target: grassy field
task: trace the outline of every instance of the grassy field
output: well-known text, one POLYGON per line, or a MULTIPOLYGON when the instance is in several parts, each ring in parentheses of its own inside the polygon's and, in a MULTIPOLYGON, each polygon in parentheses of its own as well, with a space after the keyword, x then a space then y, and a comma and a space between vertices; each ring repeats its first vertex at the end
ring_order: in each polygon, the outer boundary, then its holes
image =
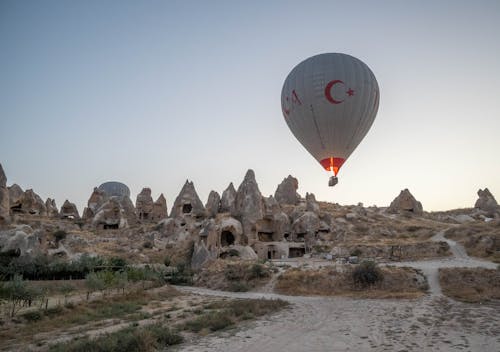
POLYGON ((442 290, 445 295, 457 300, 467 302, 483 302, 493 300, 500 300, 500 270, 480 268, 441 268, 439 271, 439 277, 442 290))

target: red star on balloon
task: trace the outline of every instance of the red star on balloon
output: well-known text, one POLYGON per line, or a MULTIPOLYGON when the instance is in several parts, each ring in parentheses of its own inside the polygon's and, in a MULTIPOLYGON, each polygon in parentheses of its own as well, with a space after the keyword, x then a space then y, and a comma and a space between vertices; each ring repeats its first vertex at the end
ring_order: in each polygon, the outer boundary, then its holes
POLYGON ((353 88, 348 88, 350 89, 346 92, 348 95, 349 96, 353 96, 355 92, 355 91, 351 89, 353 88))

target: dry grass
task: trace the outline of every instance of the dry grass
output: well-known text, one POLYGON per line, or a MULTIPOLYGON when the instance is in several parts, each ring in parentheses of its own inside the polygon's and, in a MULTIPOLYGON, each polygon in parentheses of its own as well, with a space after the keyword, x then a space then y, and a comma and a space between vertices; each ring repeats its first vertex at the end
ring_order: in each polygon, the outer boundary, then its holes
POLYGON ((249 261, 233 260, 229 259, 225 260, 219 259, 201 270, 196 276, 194 281, 196 286, 206 287, 212 289, 216 289, 230 291, 246 291, 266 284, 271 279, 271 270, 269 266, 255 261, 249 261))
POLYGON ((477 222, 465 224, 451 228, 445 232, 445 236, 458 242, 464 246, 468 254, 472 256, 483 258, 499 263, 500 263, 500 221, 485 222, 477 222))
POLYGON ((274 289, 278 293, 290 295, 315 295, 328 296, 337 295, 350 296, 360 298, 415 298, 420 296, 426 292, 427 288, 427 284, 420 284, 416 279, 419 275, 415 269, 409 268, 385 267, 381 269, 384 277, 382 281, 366 289, 361 289, 354 284, 351 271, 339 272, 332 268, 312 269, 307 270, 301 269, 290 269, 280 276, 274 289))
POLYGON ((444 294, 454 299, 466 302, 483 302, 491 300, 500 300, 500 270, 480 268, 440 268, 439 273, 440 283, 444 294))

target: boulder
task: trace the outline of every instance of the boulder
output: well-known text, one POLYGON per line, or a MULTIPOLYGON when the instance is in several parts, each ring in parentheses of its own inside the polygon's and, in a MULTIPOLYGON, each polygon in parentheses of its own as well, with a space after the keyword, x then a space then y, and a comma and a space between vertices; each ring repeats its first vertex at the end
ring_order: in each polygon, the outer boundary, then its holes
POLYGON ((56 204, 55 199, 47 198, 46 203, 45 201, 46 212, 48 217, 56 217, 59 215, 59 211, 56 204))
POLYGON ((208 198, 206 205, 207 215, 209 217, 215 217, 219 211, 221 200, 220 196, 217 192, 212 190, 209 195, 208 198))
POLYGON ((9 195, 9 191, 6 185, 7 179, 1 164, 0 165, 0 224, 6 224, 10 222, 10 208, 9 195))
POLYGON ((151 220, 154 204, 153 199, 151 195, 151 188, 143 188, 141 192, 137 195, 136 202, 136 206, 137 215, 140 221, 147 221, 151 220))
POLYGON ((236 190, 235 189, 233 183, 231 182, 227 188, 223 192, 221 198, 219 212, 222 213, 234 213, 235 209, 236 190))
POLYGON ((70 202, 66 199, 64 203, 62 206, 59 214, 61 218, 76 219, 80 219, 79 214, 77 208, 75 204, 70 202))
POLYGON ((95 215, 92 221, 92 227, 100 229, 115 229, 124 228, 128 226, 127 218, 126 213, 120 202, 119 197, 112 197, 107 201, 97 210, 95 215))
POLYGON ((10 252, 20 256, 26 256, 33 255, 39 251, 40 247, 40 237, 38 233, 34 231, 30 226, 26 225, 21 225, 9 230, 0 232, 0 252, 10 252))
POLYGON ((154 203, 153 205, 153 209, 151 217, 153 221, 159 221, 168 217, 167 205, 166 200, 163 194, 163 192, 154 203))
POLYGON ((46 215, 46 209, 45 204, 40 196, 35 193, 31 188, 25 191, 21 201, 22 202, 21 207, 21 212, 27 214, 38 215, 42 215, 42 216, 46 215))
POLYGON ((258 258, 257 254, 256 253, 252 247, 248 246, 239 245, 235 245, 228 248, 223 248, 221 251, 219 256, 222 258, 231 257, 237 256, 240 260, 257 260, 258 258))
POLYGON ((404 189, 391 203, 386 212, 397 214, 395 213, 412 213, 416 215, 423 215, 423 209, 422 204, 415 199, 408 189, 404 189))
POLYGON ((475 204, 475 208, 476 208, 486 213, 487 216, 494 216, 500 209, 498 204, 496 200, 489 190, 486 188, 483 190, 479 189, 477 193, 479 197, 475 204))
POLYGON ((170 216, 174 218, 187 215, 190 215, 197 218, 205 217, 206 211, 195 189, 193 182, 186 181, 180 193, 177 197, 173 205, 170 216))
POLYGON ((297 192, 298 186, 298 180, 290 175, 284 179, 278 186, 275 192, 274 197, 279 204, 284 204, 297 205, 300 201, 300 196, 297 192))
POLYGON ((264 204, 260 190, 256 181, 254 171, 250 169, 247 172, 244 179, 240 185, 236 194, 235 205, 235 209, 233 215, 240 218, 243 226, 243 231, 245 235, 255 234, 255 225, 256 221, 262 219, 264 215, 264 204))
POLYGON ((203 241, 194 245, 193 254, 191 260, 191 268, 194 270, 198 270, 202 268, 206 263, 214 259, 215 259, 215 257, 207 248, 204 242, 203 241))

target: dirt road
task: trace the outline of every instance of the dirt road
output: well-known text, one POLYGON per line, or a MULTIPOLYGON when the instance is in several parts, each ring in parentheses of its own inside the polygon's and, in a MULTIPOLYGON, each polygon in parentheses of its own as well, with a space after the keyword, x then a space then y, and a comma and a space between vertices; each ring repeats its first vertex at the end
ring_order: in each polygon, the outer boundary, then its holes
POLYGON ((430 294, 422 298, 414 300, 365 300, 340 297, 301 297, 283 296, 265 292, 235 293, 216 291, 191 287, 178 289, 198 294, 222 296, 236 298, 279 298, 291 302, 290 308, 265 319, 246 324, 237 330, 203 338, 193 345, 181 345, 177 351, 230 351, 234 352, 275 351, 297 352, 344 351, 467 351, 496 352, 500 351, 500 303, 493 303, 485 305, 459 303, 442 296, 438 278, 438 268, 443 267, 478 267, 495 268, 496 264, 468 257, 463 247, 454 242, 443 237, 443 231, 434 236, 432 240, 448 242, 453 254, 452 258, 425 261, 398 263, 394 265, 418 267, 427 275, 430 287, 430 294))

